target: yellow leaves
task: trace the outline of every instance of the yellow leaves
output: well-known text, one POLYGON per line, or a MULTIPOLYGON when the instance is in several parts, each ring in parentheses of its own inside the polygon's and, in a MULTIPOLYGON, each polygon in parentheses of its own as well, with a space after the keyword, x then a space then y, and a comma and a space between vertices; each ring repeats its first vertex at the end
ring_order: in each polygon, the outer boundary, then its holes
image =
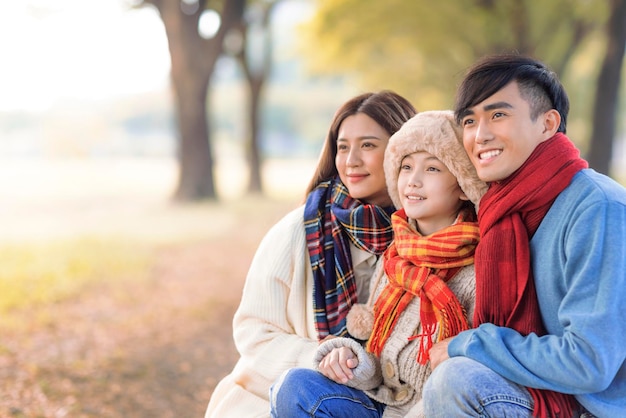
POLYGON ((421 0, 319 0, 317 10, 309 24, 303 27, 302 41, 307 44, 306 55, 312 70, 321 73, 345 73, 359 82, 363 89, 391 88, 410 99, 419 110, 451 107, 456 86, 466 68, 482 55, 495 53, 516 51, 536 56, 558 71, 566 67, 570 58, 569 51, 577 46, 577 30, 584 29, 578 36, 586 37, 592 29, 599 27, 607 18, 600 0, 588 0, 573 3, 565 0, 550 2, 507 0, 490 1, 480 0, 464 0, 436 2, 421 0))
POLYGON ((149 253, 145 247, 122 240, 81 238, 67 241, 33 244, 6 244, 0 247, 0 313, 12 309, 29 307, 38 304, 55 302, 75 295, 88 284, 106 280, 118 280, 122 278, 140 278, 145 277, 150 261, 149 253))

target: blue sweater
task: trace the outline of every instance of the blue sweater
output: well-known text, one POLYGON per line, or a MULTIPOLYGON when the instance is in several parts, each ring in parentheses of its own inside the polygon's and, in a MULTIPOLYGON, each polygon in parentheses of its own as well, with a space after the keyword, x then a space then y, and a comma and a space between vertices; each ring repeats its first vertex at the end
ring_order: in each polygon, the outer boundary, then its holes
POLYGON ((626 189, 607 177, 588 169, 576 174, 571 183, 558 197, 545 217, 531 241, 531 258, 540 309, 548 334, 542 337, 532 334, 525 337, 510 329, 487 324, 460 334, 448 345, 448 356, 465 356, 480 362, 505 377, 524 386, 546 389, 575 395, 578 401, 590 412, 598 417, 626 417, 626 189))

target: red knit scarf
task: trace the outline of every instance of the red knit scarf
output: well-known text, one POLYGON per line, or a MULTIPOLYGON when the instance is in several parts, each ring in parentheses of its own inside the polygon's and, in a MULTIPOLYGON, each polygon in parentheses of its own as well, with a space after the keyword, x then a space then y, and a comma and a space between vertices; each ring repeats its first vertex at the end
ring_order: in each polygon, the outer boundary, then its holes
POLYGON ((385 253, 385 270, 389 281, 374 304, 375 321, 372 334, 367 347, 370 352, 380 356, 385 343, 391 334, 401 314, 415 296, 420 298, 420 320, 422 327, 420 337, 420 347, 417 360, 421 364, 428 362, 428 352, 433 343, 433 337, 439 325, 438 339, 447 338, 469 328, 466 313, 455 295, 446 284, 463 266, 471 265, 474 261, 473 254, 479 238, 478 226, 473 210, 462 210, 454 224, 428 236, 423 236, 411 228, 404 210, 400 210, 391 216, 394 233, 394 241, 385 253))
MULTIPOLYGON (((524 335, 534 332, 540 336, 546 333, 540 314, 530 260, 530 249, 529 242, 555 199, 570 183, 573 176, 588 164, 579 157, 579 152, 564 134, 559 133, 539 145, 520 169, 501 183, 492 183, 481 201, 478 215, 481 237, 475 256, 476 281, 477 285, 474 324, 489 323, 514 329, 524 335)), ((571 418, 575 401, 573 397, 555 392, 528 388, 534 400, 533 416, 571 418)))

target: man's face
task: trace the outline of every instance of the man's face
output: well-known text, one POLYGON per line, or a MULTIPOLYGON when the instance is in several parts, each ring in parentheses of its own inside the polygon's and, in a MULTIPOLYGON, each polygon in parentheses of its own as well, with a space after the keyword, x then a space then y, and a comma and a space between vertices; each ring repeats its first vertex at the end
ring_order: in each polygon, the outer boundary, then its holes
POLYGON ((530 104, 521 97, 517 82, 513 81, 483 101, 468 110, 462 118, 464 147, 477 171, 479 178, 486 182, 497 182, 505 179, 521 167, 538 145, 554 134, 545 127, 545 114, 538 116, 534 122, 531 118, 530 104))

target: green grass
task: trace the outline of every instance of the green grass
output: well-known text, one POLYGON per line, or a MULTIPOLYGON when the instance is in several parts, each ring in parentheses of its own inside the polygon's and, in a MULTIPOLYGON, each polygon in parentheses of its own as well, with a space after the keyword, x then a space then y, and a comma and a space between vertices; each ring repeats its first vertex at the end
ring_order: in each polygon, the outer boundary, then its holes
POLYGON ((36 243, 4 244, 0 246, 0 314, 16 309, 22 309, 55 302, 77 295, 88 285, 107 280, 115 280, 133 278, 140 279, 145 277, 151 263, 151 253, 147 245, 134 243, 123 239, 105 238, 76 238, 56 242, 36 243))

